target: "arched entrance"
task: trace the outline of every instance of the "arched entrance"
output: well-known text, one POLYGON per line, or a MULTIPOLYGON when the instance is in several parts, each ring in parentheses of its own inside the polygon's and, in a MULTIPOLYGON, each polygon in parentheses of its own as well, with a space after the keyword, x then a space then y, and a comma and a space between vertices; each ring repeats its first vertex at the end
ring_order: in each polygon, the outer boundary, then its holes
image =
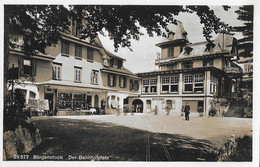
POLYGON ((135 99, 132 103, 132 110, 135 112, 139 113, 143 113, 143 101, 139 99, 135 99))

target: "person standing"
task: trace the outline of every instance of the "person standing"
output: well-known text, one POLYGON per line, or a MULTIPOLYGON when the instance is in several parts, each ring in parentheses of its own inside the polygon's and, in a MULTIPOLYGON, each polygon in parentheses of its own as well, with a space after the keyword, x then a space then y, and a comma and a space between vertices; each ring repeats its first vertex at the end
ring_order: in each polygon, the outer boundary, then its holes
POLYGON ((184 107, 185 119, 185 120, 189 121, 190 107, 187 101, 184 107))

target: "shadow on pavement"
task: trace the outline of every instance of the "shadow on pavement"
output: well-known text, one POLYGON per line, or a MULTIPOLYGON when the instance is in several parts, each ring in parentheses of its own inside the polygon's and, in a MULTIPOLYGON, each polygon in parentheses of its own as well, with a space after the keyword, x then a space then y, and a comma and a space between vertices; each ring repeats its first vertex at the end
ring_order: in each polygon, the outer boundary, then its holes
MULTIPOLYGON (((207 161, 215 161, 217 155, 213 153, 215 148, 208 140, 200 140, 180 135, 162 134, 158 134, 141 130, 116 125, 111 123, 97 122, 86 120, 60 119, 53 118, 41 118, 32 120, 39 128, 42 136, 43 142, 30 153, 30 160, 32 160, 33 155, 50 155, 63 156, 65 160, 69 160, 69 155, 76 156, 105 156, 109 158, 105 160, 114 161, 146 161, 146 154, 147 134, 149 135, 150 151, 151 161, 167 161, 164 150, 161 143, 163 141, 171 157, 172 161, 197 161, 198 158, 207 161), (159 135, 162 139, 162 141, 158 138, 159 135)), ((76 158, 75 160, 80 160, 76 158)))

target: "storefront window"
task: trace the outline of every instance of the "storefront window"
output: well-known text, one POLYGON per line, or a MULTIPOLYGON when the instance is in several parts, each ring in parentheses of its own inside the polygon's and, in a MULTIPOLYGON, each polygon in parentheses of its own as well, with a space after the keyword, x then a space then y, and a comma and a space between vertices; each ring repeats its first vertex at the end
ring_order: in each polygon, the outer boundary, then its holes
POLYGON ((90 109, 91 105, 91 102, 92 96, 86 96, 85 94, 81 94, 63 93, 58 93, 57 102, 57 108, 60 109, 90 109))

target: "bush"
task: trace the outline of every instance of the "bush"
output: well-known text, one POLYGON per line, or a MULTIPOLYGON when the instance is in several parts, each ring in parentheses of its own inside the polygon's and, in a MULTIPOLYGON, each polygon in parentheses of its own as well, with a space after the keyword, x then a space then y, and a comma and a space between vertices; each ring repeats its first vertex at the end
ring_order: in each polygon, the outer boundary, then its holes
POLYGON ((4 132, 9 130, 14 131, 17 126, 20 125, 23 127, 25 127, 31 131, 31 130, 34 131, 35 130, 33 127, 32 123, 28 123, 27 121, 29 116, 27 111, 25 109, 24 111, 25 105, 25 97, 23 93, 20 89, 16 89, 12 96, 11 92, 9 92, 7 98, 7 104, 5 104, 4 111, 4 132))
POLYGON ((217 109, 213 107, 214 108, 210 108, 209 112, 209 116, 213 116, 212 117, 216 116, 217 112, 217 109))
POLYGON ((235 154, 234 154, 229 158, 233 161, 252 161, 252 137, 250 136, 245 136, 242 138, 238 138, 236 139, 237 143, 237 146, 235 154))
POLYGON ((252 161, 252 136, 245 136, 242 138, 234 138, 234 136, 231 136, 231 137, 223 146, 218 152, 219 152, 218 161, 252 161))

